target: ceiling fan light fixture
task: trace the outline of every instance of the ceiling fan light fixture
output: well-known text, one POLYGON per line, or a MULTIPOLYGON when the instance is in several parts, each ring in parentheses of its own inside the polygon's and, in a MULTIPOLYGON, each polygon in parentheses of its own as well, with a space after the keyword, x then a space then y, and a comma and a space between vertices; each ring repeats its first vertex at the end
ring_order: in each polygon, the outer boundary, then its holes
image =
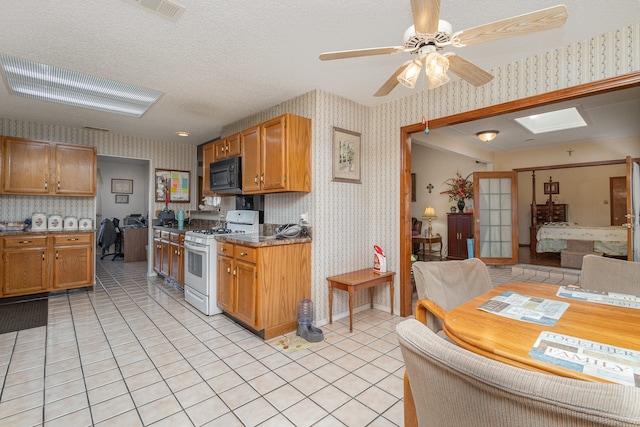
POLYGON ((435 51, 428 54, 425 59, 425 70, 429 83, 429 88, 433 89, 445 84, 450 80, 447 74, 449 67, 449 59, 435 51))
POLYGON ((476 133, 477 138, 482 141, 485 142, 489 142, 496 138, 496 137, 499 133, 499 131, 495 130, 487 130, 476 133))
POLYGON ((403 71, 397 78, 398 82, 408 88, 412 89, 414 88, 420 73, 422 66, 422 62, 417 59, 411 62, 403 71))

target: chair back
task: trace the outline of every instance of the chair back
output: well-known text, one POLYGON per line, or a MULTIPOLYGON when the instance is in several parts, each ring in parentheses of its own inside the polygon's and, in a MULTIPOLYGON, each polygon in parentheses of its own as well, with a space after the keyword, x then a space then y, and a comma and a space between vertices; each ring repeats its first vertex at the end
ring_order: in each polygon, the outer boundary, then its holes
POLYGON ((634 295, 640 295, 640 263, 592 255, 584 255, 580 279, 580 285, 585 289, 629 294, 634 295))
POLYGON ((423 324, 413 318, 399 323, 396 329, 415 405, 419 426, 456 426, 461 427, 494 426, 581 426, 640 426, 640 388, 611 384, 582 381, 525 370, 501 363, 473 353, 439 337, 423 324))

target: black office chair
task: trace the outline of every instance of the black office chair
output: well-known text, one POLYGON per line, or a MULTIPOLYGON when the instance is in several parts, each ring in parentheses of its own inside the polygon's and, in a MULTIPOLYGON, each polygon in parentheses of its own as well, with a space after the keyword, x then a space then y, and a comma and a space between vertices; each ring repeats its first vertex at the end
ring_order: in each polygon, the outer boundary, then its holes
POLYGON ((117 218, 110 219, 106 218, 101 222, 101 226, 98 235, 98 246, 102 248, 102 253, 101 260, 108 256, 113 255, 112 261, 119 257, 123 257, 122 248, 121 232, 119 228, 119 224, 120 220, 117 218), (114 245, 114 252, 109 254, 109 248, 114 245))

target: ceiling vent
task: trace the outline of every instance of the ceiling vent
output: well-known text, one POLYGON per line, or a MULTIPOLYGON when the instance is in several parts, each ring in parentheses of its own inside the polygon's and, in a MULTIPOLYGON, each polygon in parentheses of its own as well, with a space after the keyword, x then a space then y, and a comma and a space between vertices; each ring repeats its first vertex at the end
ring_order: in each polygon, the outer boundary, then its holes
POLYGON ((139 7, 171 21, 176 22, 181 16, 185 10, 185 7, 171 1, 165 0, 122 0, 125 2, 139 7))

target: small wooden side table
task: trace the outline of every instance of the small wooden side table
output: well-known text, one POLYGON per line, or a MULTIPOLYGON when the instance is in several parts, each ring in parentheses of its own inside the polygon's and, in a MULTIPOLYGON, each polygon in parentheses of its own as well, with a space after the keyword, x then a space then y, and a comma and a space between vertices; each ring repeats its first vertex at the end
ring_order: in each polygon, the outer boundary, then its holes
POLYGON ((429 237, 425 236, 413 236, 413 242, 420 244, 422 248, 421 252, 423 255, 423 261, 430 261, 433 255, 438 255, 441 262, 442 260, 442 236, 433 236, 429 237), (439 244, 439 250, 437 251, 432 249, 432 244, 439 244), (424 245, 427 244, 428 246, 428 251, 425 251, 424 245))
POLYGON ((370 292, 370 302, 372 309, 374 296, 373 287, 379 284, 390 282, 390 294, 391 314, 393 314, 394 304, 394 278, 395 272, 388 272, 380 273, 374 272, 372 268, 368 268, 339 275, 327 277, 329 292, 330 325, 332 322, 332 315, 333 293, 334 288, 347 291, 349 295, 349 310, 350 332, 352 332, 353 327, 353 296, 356 291, 369 288, 370 292))

